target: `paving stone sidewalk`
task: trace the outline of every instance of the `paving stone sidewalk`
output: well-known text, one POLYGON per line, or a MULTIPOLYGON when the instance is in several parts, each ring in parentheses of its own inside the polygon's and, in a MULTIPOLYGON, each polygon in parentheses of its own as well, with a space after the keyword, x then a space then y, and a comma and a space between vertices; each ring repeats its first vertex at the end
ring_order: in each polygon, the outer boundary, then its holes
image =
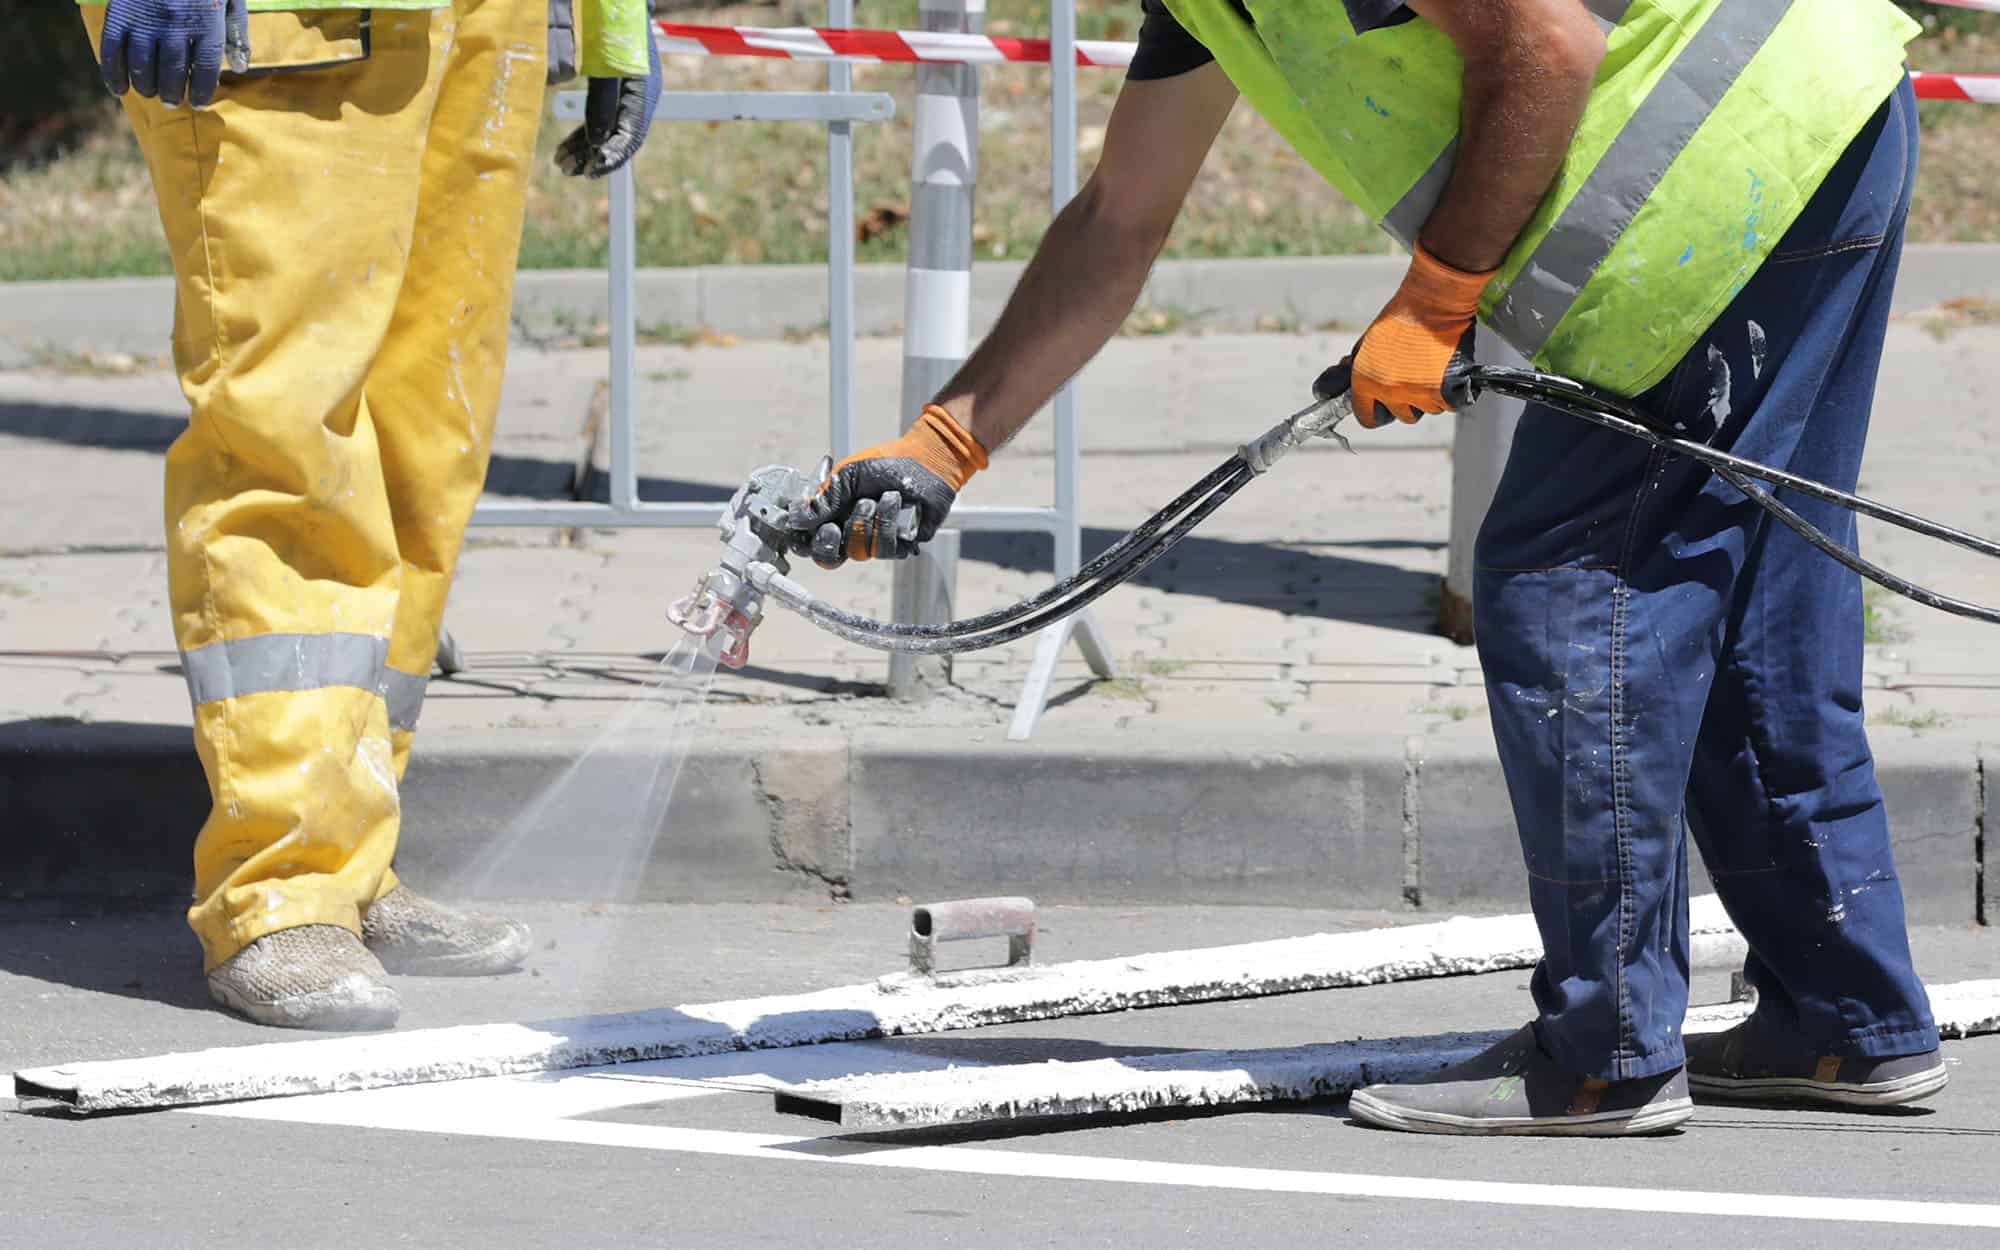
MULTIPOLYGON (((1427 825, 1451 809, 1480 841, 1508 825, 1493 769, 1477 655, 1431 632, 1448 526, 1451 420, 1362 437, 1358 456, 1312 447, 1244 491, 1175 552, 1097 608, 1123 669, 1117 681, 1094 681, 1072 654, 1037 740, 1049 759, 1077 743, 1102 751, 1115 730, 1175 758, 1213 757, 1237 744, 1310 753, 1361 740, 1386 762, 1436 761, 1427 825)), ((185 419, 170 375, 47 371, 0 373, 0 460, 12 470, 0 554, 0 726, 15 744, 95 726, 186 727, 190 716, 169 629, 160 530, 162 453, 185 419)), ((469 661, 463 674, 432 684, 418 755, 460 739, 504 743, 508 758, 567 753, 646 689, 653 660, 675 637, 661 613, 714 559, 709 531, 559 531, 480 529, 463 560, 448 623, 469 661)), ((1083 377, 1086 545, 1100 548, 1299 401, 1317 370, 1346 351, 1349 335, 1269 333, 1117 339, 1083 377)), ((825 342, 642 349, 640 459, 648 497, 720 500, 756 464, 813 462, 824 448, 825 342)), ((755 637, 752 668, 717 679, 709 713, 716 739, 901 735, 997 749, 1032 652, 1027 642, 956 662, 957 690, 919 709, 880 696, 887 661, 777 612, 755 637)), ((1989 627, 1871 594, 1867 700, 1881 753, 1937 804, 1932 776, 1948 776, 1953 863, 1967 861, 1952 910, 1971 919, 1983 813, 1979 751, 2000 717, 2000 636, 1989 627)), ((1914 318, 1892 331, 1863 492, 1985 534, 1999 534, 1990 399, 2000 381, 2000 328, 1938 329, 1914 318)), ((511 366, 490 489, 509 495, 566 496, 606 361, 602 352, 518 349, 511 366)), ((1047 585, 1048 549, 1039 539, 967 535, 959 598, 967 614, 1011 602, 1047 585)), ((1888 566, 1966 598, 2000 602, 2000 565, 1864 523, 1865 548, 1888 566)), ((1040 503, 1050 492, 1049 434, 1032 429, 967 492, 969 502, 1040 503)), ((863 340, 859 376, 864 439, 894 428, 899 343, 863 340)), ((801 574, 838 605, 882 616, 889 600, 886 568, 801 574)), ((1433 899, 1450 898, 1436 842, 1421 851, 1433 899)), ((1489 847, 1460 860, 1472 878, 1488 872, 1489 847)), ((1384 863, 1384 888, 1418 870, 1384 863)))

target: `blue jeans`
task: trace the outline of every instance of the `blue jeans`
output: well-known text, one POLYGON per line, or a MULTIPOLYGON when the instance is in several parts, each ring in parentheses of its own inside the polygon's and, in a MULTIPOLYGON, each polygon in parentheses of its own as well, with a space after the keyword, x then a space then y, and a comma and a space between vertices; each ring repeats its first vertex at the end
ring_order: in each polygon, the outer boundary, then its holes
MULTIPOLYGON (((1575 1074, 1628 1080, 1682 1065, 1681 1025, 1688 997, 1687 831, 1691 829, 1723 902, 1752 947, 1749 971, 1762 1005, 1829 1054, 1898 1055, 1935 1048, 1938 1038, 1911 958, 1883 803, 1863 722, 1861 582, 1696 464, 1545 408, 1527 408, 1476 552, 1475 613, 1492 719, 1518 825, 1545 955, 1532 980, 1543 1047, 1575 1074)), ((1701 441, 1849 490, 1856 486, 1917 158, 1916 106, 1906 82, 1858 137, 1763 266, 1667 379, 1639 400, 1701 441)), ((1784 500, 1839 541, 1855 542, 1852 514, 1783 491, 1784 500)))

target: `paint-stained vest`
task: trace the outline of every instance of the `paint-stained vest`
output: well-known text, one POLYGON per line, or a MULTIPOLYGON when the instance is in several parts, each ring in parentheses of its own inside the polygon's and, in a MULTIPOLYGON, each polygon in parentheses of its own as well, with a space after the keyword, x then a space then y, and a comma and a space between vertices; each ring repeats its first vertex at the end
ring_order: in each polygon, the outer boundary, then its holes
MULTIPOLYGON (((1486 292, 1481 320, 1541 367, 1633 395, 1662 379, 1760 266, 1844 150, 1903 77, 1904 46, 1920 27, 1885 0, 1584 0, 1606 32, 1607 46, 1587 107, 1556 180, 1486 292)), ((1317 170, 1406 246, 1427 220, 1449 176, 1457 143, 1463 62, 1449 38, 1422 19, 1357 35, 1340 0, 1247 0, 1254 22, 1245 22, 1230 0, 1166 0, 1168 7, 1265 117, 1317 170)))

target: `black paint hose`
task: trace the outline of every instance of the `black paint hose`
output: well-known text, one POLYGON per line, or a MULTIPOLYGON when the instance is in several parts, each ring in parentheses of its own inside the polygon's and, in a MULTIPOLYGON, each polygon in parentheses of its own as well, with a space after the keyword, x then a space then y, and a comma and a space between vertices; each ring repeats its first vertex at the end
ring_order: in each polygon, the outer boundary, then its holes
MULTIPOLYGON (((1343 395, 1317 401, 1240 450, 1077 572, 1038 595, 1007 608, 942 625, 914 625, 882 621, 839 610, 817 599, 799 583, 763 565, 762 588, 837 637, 876 649, 941 655, 979 650, 1015 641, 1073 614, 1150 565, 1283 454, 1312 437, 1342 439, 1336 428, 1351 412, 1343 395)), ((1999 559, 1999 543, 1815 481, 1676 436, 1655 417, 1620 396, 1570 379, 1527 369, 1499 366, 1472 366, 1461 377, 1473 394, 1486 391, 1534 402, 1697 461, 1830 558, 1895 593, 1940 611, 2000 624, 2000 609, 1948 596, 1898 576, 1841 545, 1757 482, 1796 491, 1897 527, 1999 559)))

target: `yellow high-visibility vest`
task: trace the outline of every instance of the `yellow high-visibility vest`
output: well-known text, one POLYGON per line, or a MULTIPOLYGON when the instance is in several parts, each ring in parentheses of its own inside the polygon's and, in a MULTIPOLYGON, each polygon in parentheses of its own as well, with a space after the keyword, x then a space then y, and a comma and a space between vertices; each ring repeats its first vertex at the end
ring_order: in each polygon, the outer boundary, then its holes
MULTIPOLYGON (((1583 0, 1606 34, 1607 48, 1581 121, 1556 179, 1485 293, 1481 321, 1542 368, 1636 395, 1664 377, 1762 264, 1848 145, 1904 77, 1904 46, 1920 27, 1885 0, 1583 0)), ((1340 0, 1247 0, 1250 22, 1231 0, 1165 0, 1174 15, 1212 54, 1241 92, 1316 170, 1407 246, 1427 221, 1449 177, 1458 144, 1464 61, 1449 38, 1421 18, 1357 35, 1340 0)))

